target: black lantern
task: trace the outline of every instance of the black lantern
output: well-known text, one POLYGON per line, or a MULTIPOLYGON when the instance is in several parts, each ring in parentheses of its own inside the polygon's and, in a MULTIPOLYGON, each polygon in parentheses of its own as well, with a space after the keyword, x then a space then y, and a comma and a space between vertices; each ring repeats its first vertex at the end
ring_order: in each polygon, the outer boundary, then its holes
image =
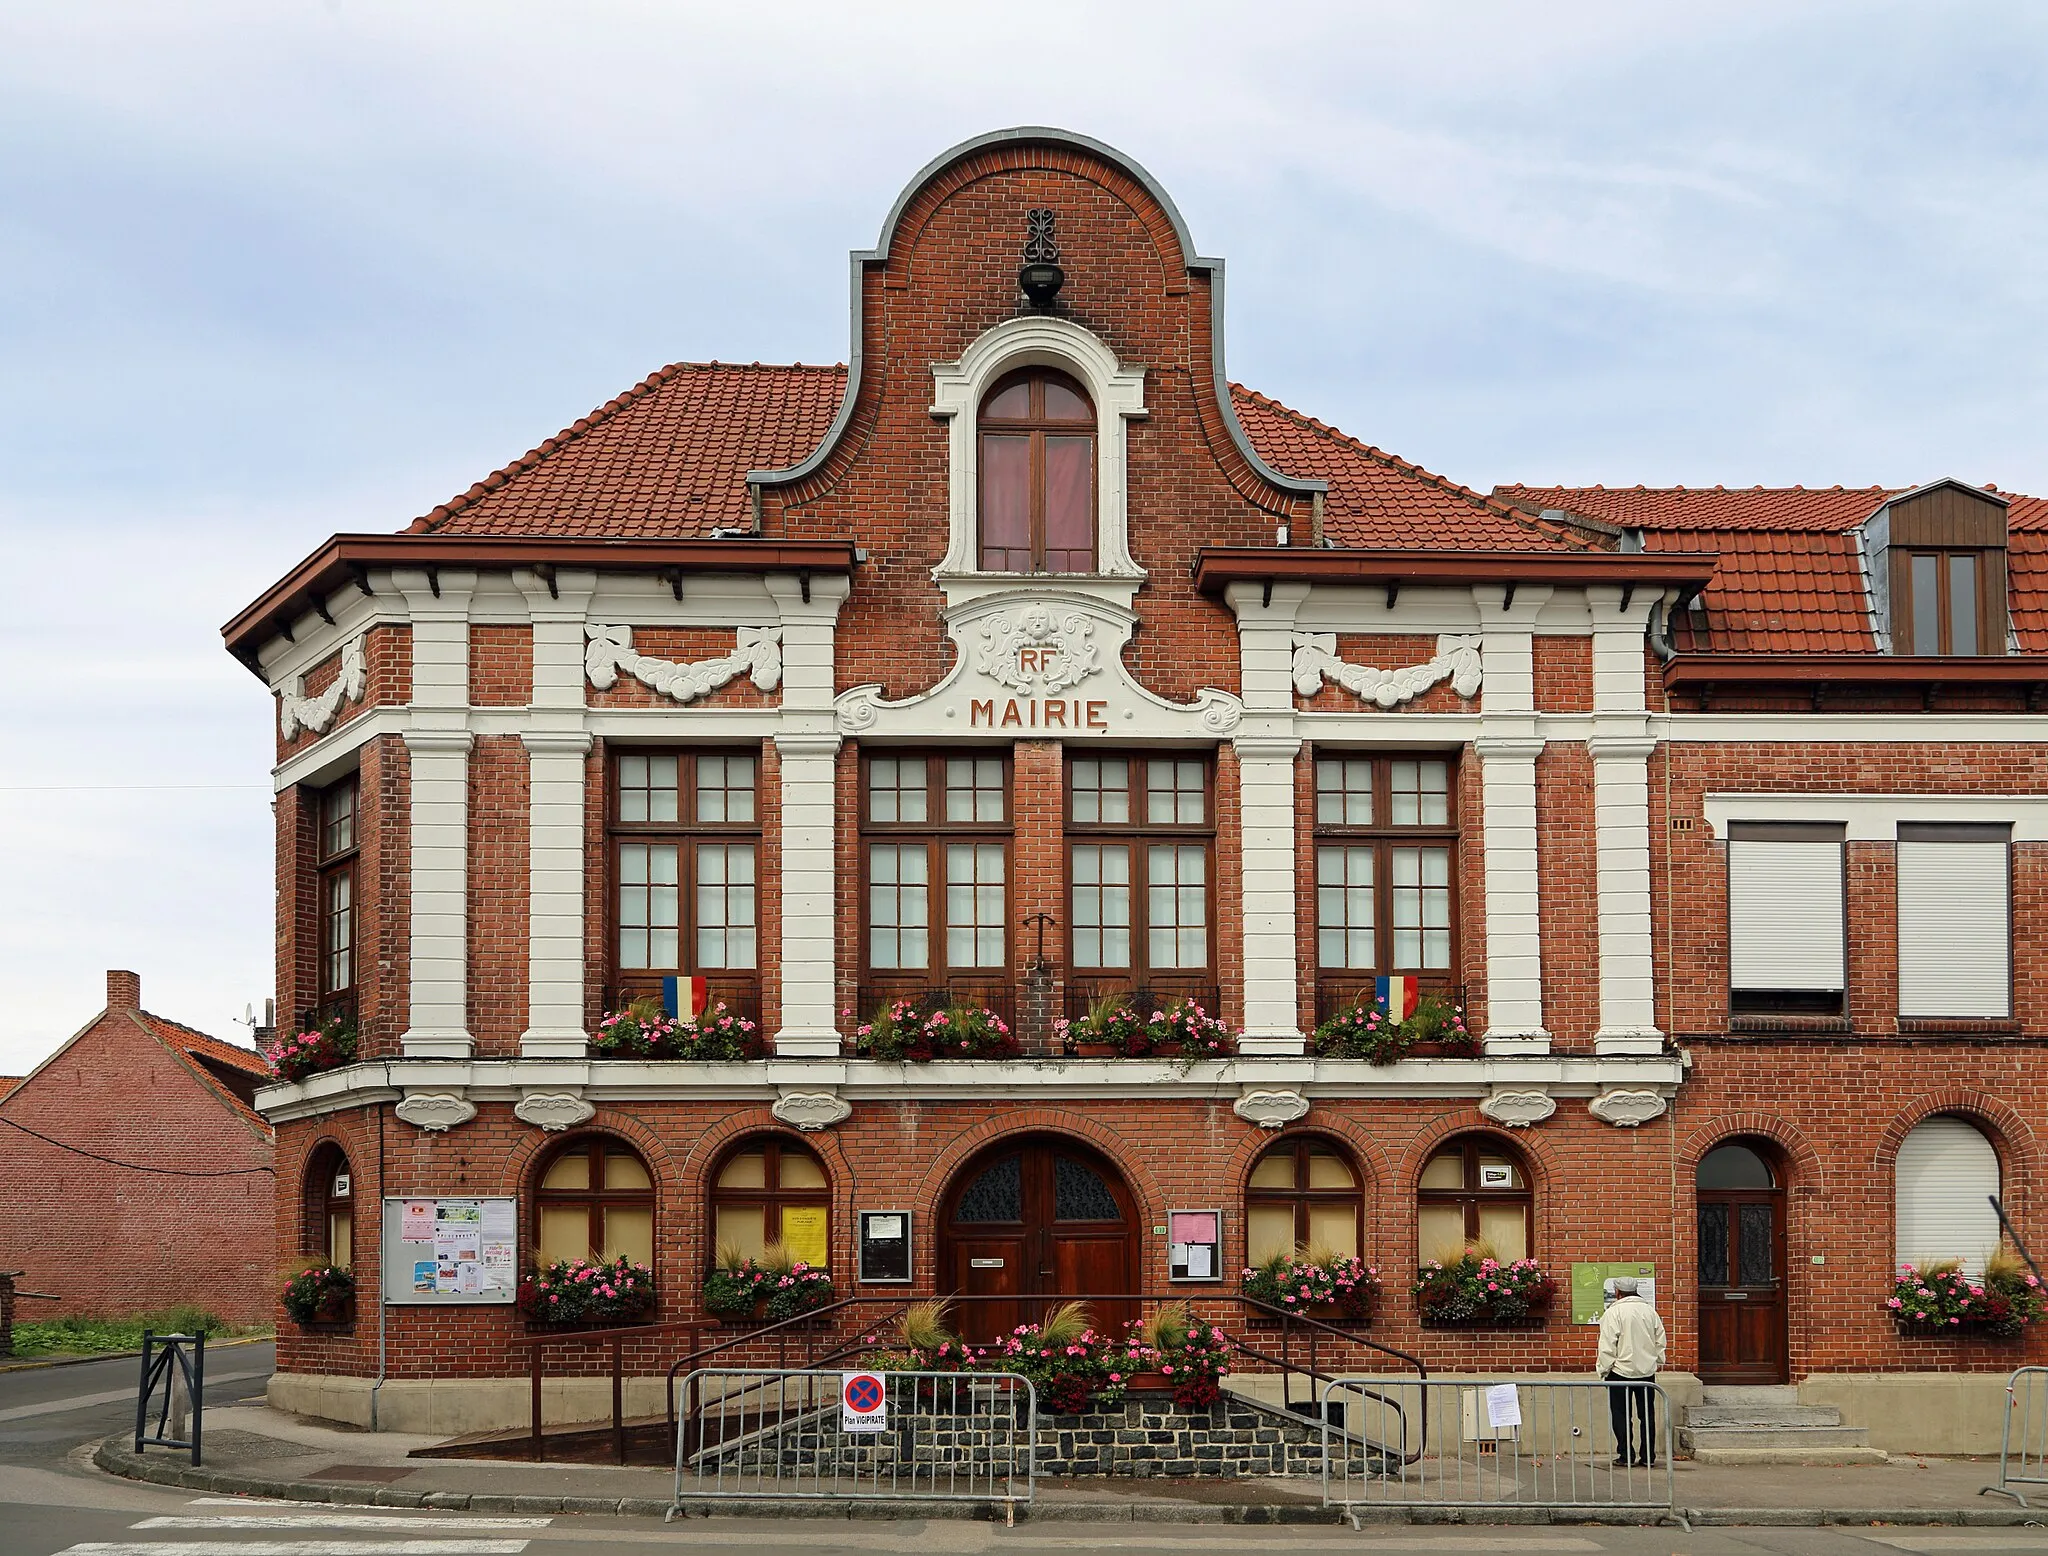
POLYGON ((1064 283, 1065 273, 1059 262, 1059 248, 1055 233, 1055 212, 1049 209, 1034 209, 1028 212, 1028 231, 1023 256, 1024 262, 1018 273, 1018 284, 1033 306, 1043 309, 1051 305, 1064 283))

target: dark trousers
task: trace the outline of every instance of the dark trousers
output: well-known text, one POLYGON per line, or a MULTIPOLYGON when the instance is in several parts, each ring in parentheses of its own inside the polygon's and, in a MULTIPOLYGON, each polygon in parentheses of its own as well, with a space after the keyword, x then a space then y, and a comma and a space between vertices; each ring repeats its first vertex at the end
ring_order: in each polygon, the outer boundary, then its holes
POLYGON ((1630 1386, 1650 1383, 1651 1379, 1635 1379, 1611 1372, 1607 1375, 1610 1411, 1617 1457, 1638 1465, 1655 1463, 1655 1390, 1646 1386, 1630 1386), (1631 1424, 1634 1428, 1634 1440, 1631 1444, 1631 1424))

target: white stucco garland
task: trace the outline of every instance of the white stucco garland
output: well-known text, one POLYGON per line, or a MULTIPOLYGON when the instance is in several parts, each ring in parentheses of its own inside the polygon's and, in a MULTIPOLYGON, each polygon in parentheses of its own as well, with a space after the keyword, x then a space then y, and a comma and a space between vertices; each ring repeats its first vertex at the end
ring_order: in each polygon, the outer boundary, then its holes
POLYGON ((324 692, 314 697, 306 696, 304 690, 305 674, 295 674, 280 692, 280 729, 284 739, 291 739, 303 728, 320 735, 331 727, 344 701, 361 701, 365 693, 367 680, 363 633, 358 633, 341 646, 339 674, 324 692))
POLYGON ((632 648, 632 627, 593 623, 586 625, 585 673, 591 685, 600 691, 612 688, 620 670, 673 702, 686 703, 711 693, 745 673, 763 693, 773 692, 780 683, 782 671, 782 628, 742 627, 737 630, 736 650, 731 654, 697 662, 677 663, 639 654, 632 648))
POLYGON ((1439 634, 1436 656, 1423 664, 1388 670, 1350 664, 1338 657, 1336 633, 1294 633, 1292 672, 1295 688, 1303 697, 1313 696, 1327 680, 1380 707, 1389 708, 1413 699, 1448 678, 1456 695, 1468 700, 1476 696, 1482 684, 1482 638, 1478 635, 1439 634))

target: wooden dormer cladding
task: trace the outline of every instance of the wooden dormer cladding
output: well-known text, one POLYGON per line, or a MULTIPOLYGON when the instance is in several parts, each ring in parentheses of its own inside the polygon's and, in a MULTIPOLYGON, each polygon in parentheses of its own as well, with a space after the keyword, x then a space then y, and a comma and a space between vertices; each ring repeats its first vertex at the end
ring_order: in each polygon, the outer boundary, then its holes
POLYGON ((1878 623, 1888 634, 1892 654, 1921 656, 2000 655, 2006 653, 2009 630, 2007 579, 2007 498, 1945 480, 1890 500, 1865 526, 1865 544, 1878 623))

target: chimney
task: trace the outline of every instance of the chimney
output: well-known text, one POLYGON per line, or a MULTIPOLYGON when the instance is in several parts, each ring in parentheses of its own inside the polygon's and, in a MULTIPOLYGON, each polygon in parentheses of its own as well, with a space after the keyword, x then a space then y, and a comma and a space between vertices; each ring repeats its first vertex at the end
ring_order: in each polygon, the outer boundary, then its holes
POLYGON ((140 976, 132 971, 110 969, 107 973, 107 988, 106 1003, 108 1011, 140 1011, 140 976))

